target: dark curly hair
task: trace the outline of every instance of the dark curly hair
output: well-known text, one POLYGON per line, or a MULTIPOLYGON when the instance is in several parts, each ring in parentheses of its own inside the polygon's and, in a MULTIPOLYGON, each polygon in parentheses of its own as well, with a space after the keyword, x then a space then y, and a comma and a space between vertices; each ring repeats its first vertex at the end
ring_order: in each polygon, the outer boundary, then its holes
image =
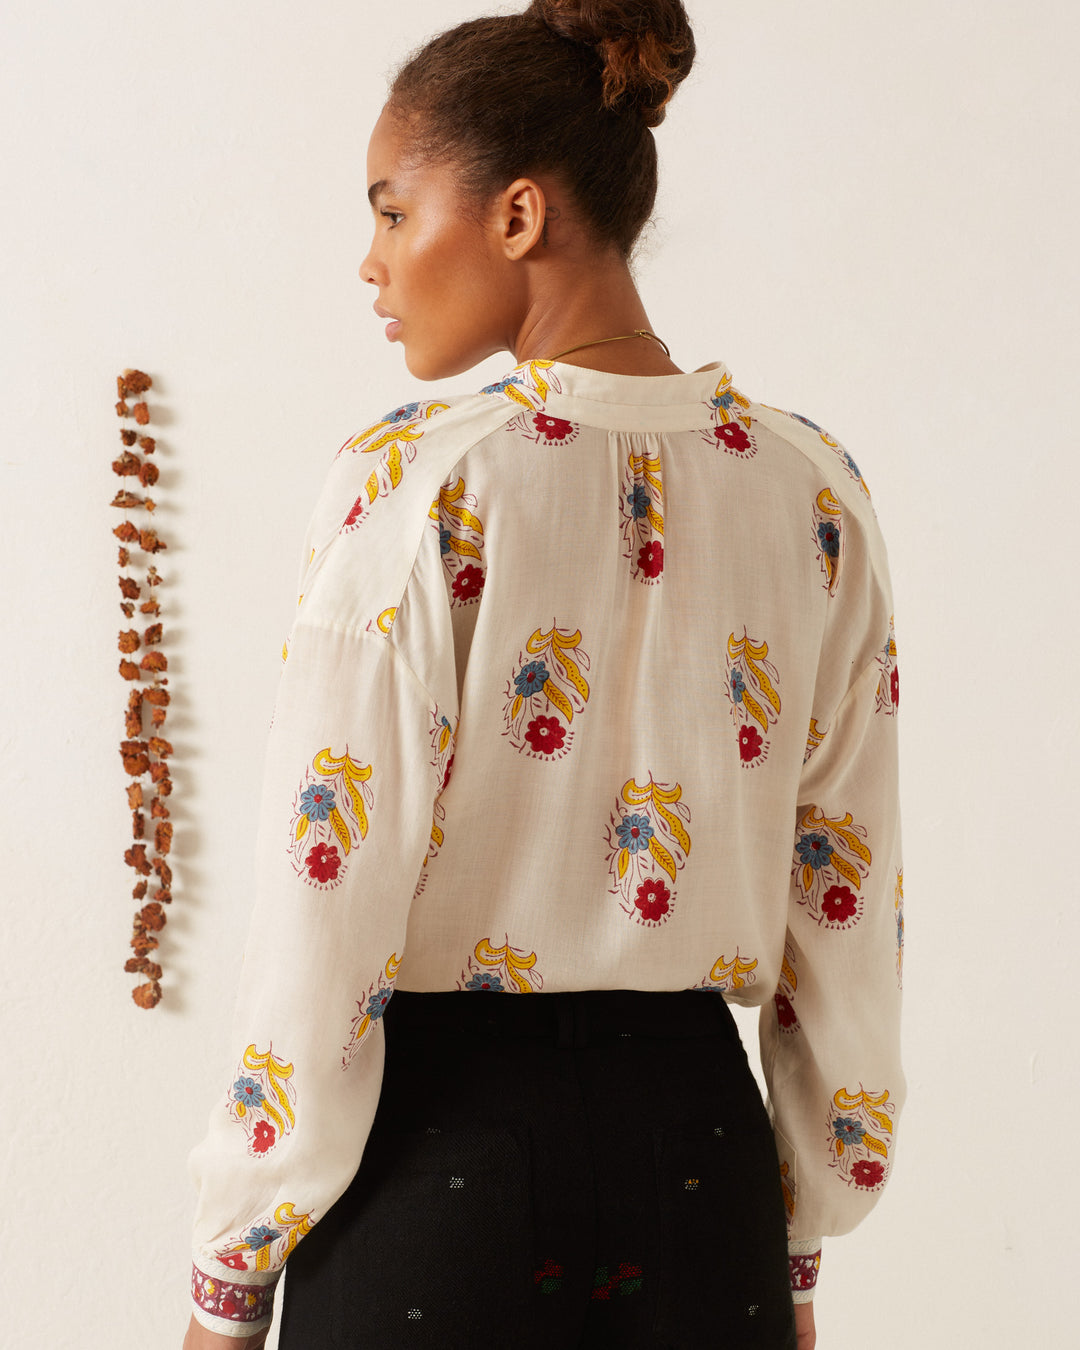
POLYGON ((678 84, 690 73, 696 50, 689 21, 681 0, 534 0, 522 14, 472 19, 438 35, 408 56, 392 77, 385 110, 402 128, 410 162, 418 166, 443 162, 454 164, 466 211, 479 222, 493 197, 516 178, 544 171, 556 175, 573 200, 599 252, 614 248, 628 263, 640 234, 652 214, 657 188, 657 152, 651 129, 661 124, 678 84))

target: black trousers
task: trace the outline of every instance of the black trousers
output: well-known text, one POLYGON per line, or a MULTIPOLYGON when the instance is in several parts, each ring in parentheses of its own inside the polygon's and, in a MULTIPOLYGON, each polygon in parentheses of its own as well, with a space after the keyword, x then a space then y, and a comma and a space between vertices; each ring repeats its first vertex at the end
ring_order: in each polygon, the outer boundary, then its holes
POLYGON ((280 1350, 453 1350, 461 1347, 521 1348, 794 1350, 796 1343, 778 1162, 769 1120, 730 1011, 717 991, 591 990, 520 996, 465 990, 430 993, 396 991, 382 1016, 387 1058, 378 1109, 360 1166, 345 1193, 288 1258, 280 1299, 280 1350))

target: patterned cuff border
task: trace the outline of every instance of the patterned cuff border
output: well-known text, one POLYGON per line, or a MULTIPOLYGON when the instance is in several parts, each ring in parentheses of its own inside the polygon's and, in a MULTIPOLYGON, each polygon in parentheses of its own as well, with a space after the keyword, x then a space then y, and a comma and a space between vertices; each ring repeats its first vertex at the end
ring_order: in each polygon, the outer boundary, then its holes
POLYGON ((221 1319, 236 1323, 248 1323, 258 1321, 272 1314, 276 1283, 257 1285, 223 1280, 206 1274, 193 1264, 191 1282, 192 1298, 199 1309, 221 1319))
POLYGON ((816 1285, 821 1259, 821 1251, 820 1247, 815 1251, 807 1253, 789 1254, 790 1285, 793 1296, 802 1295, 797 1301, 808 1301, 816 1285))

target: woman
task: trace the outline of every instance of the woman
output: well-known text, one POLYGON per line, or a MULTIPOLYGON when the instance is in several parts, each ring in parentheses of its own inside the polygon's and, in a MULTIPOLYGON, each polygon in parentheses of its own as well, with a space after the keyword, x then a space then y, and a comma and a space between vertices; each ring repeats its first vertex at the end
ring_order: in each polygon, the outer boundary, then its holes
POLYGON ((905 1088, 898 1053, 902 919, 896 747, 897 678, 888 561, 866 487, 851 455, 809 419, 753 401, 718 359, 687 374, 653 331, 628 266, 657 189, 653 129, 694 58, 693 36, 679 0, 535 0, 524 14, 467 22, 433 39, 399 70, 370 140, 367 165, 376 236, 361 269, 415 378, 438 381, 506 349, 517 364, 477 394, 410 401, 365 428, 336 454, 305 540, 298 614, 288 641, 266 763, 255 904, 236 1010, 228 1084, 190 1164, 199 1189, 188 1349, 264 1341, 282 1268, 281 1347, 535 1346, 813 1346, 812 1299, 823 1235, 850 1231, 873 1206, 888 1176, 905 1088), (769 1108, 762 1103, 726 1001, 758 1007, 769 1108))

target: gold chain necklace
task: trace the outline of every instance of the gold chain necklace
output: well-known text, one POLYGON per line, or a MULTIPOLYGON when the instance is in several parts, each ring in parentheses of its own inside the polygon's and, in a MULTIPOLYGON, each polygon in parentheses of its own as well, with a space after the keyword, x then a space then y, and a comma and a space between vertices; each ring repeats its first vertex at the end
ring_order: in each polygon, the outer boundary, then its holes
POLYGON ((590 346, 617 340, 624 340, 635 337, 650 338, 659 343, 663 348, 666 354, 670 360, 670 351, 665 343, 656 335, 646 330, 637 330, 631 334, 609 339, 601 339, 568 349, 549 360, 556 361, 571 352, 590 346))

